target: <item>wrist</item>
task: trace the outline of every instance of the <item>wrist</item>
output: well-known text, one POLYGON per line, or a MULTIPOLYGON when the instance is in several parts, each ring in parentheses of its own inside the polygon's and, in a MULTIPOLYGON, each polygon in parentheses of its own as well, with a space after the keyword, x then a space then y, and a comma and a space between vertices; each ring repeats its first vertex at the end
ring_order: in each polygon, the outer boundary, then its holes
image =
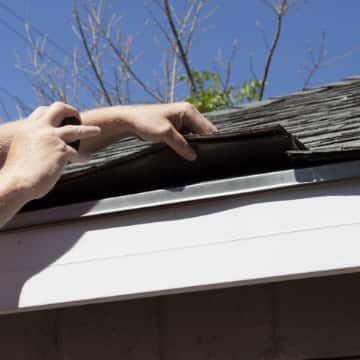
POLYGON ((137 120, 139 116, 139 107, 135 105, 118 105, 120 106, 115 106, 104 109, 108 112, 108 117, 114 125, 113 130, 117 130, 116 136, 138 136, 137 125, 137 120))
POLYGON ((119 139, 124 137, 133 135, 134 134, 132 122, 128 115, 127 106, 112 106, 114 107, 102 108, 98 108, 81 113, 81 118, 83 125, 94 125, 101 128, 101 135, 81 141, 80 147, 80 151, 89 153, 98 151, 119 139))
MULTIPOLYGON (((141 137, 142 121, 144 117, 144 112, 147 105, 127 105, 123 106, 116 106, 110 109, 114 111, 114 115, 120 123, 121 121, 121 127, 126 135, 127 136, 132 136, 141 137)), ((149 118, 151 119, 150 113, 149 118)), ((150 105, 153 106, 155 105, 150 105)))
POLYGON ((1 183, 0 198, 6 201, 10 201, 19 206, 22 206, 33 199, 31 195, 31 190, 26 181, 23 177, 17 175, 16 173, 8 171, 4 167, 0 171, 0 181, 1 183))
POLYGON ((102 108, 98 108, 81 113, 82 120, 85 125, 94 125, 102 127, 102 135, 117 137, 122 136, 133 135, 134 128, 133 123, 131 116, 130 106, 125 106, 120 105, 116 106, 102 108))

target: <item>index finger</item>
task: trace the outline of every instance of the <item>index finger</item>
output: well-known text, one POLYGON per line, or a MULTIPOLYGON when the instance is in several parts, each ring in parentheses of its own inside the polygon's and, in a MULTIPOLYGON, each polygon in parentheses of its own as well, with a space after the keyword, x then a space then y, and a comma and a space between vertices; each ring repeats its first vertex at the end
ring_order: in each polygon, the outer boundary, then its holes
POLYGON ((65 142, 67 143, 71 143, 75 141, 88 138, 93 137, 97 135, 101 132, 100 128, 96 126, 84 125, 68 125, 63 127, 55 129, 56 134, 65 142))

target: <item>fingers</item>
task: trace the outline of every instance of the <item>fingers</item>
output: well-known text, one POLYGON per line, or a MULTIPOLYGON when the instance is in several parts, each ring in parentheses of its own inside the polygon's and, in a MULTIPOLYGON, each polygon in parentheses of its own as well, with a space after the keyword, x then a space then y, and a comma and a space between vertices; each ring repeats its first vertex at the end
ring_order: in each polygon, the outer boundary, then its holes
POLYGON ((56 127, 60 125, 64 118, 69 117, 74 117, 80 120, 80 116, 78 111, 73 107, 64 103, 60 102, 55 102, 47 108, 45 112, 43 114, 44 121, 45 121, 50 125, 56 127))
POLYGON ((196 160, 197 156, 195 152, 185 139, 174 127, 170 127, 163 138, 163 141, 174 150, 174 151, 187 160, 192 161, 196 160))
POLYGON ((60 137, 65 143, 70 143, 79 140, 85 139, 96 136, 100 134, 101 130, 100 128, 96 126, 82 125, 68 125, 60 128, 56 128, 55 131, 56 135, 60 137))
POLYGON ((86 162, 90 159, 90 155, 88 154, 81 153, 72 148, 71 146, 67 145, 66 146, 66 151, 64 159, 66 164, 66 162, 75 163, 81 163, 86 162))
POLYGON ((218 131, 217 130, 216 126, 213 124, 206 118, 192 105, 188 103, 179 103, 182 108, 184 126, 189 129, 195 133, 204 134, 211 134, 218 131))

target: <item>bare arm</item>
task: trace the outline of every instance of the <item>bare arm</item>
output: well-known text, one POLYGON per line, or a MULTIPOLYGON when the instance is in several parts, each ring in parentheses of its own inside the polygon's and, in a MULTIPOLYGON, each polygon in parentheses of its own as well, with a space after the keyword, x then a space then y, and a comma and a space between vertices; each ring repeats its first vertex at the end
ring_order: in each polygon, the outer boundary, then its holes
MULTIPOLYGON (((82 152, 89 153, 100 150, 119 138, 130 135, 136 136, 146 140, 166 143, 181 156, 189 160, 194 160, 196 155, 179 131, 185 128, 195 133, 199 133, 208 134, 216 131, 216 127, 195 109, 192 105, 182 102, 170 104, 118 106, 94 109, 80 114, 83 125, 94 125, 101 128, 101 134, 95 137, 82 140, 80 151, 82 152)), ((17 131, 21 130, 26 123, 28 119, 16 121, 0 126, 0 169, 4 163, 12 140, 17 131)), ((45 111, 46 107, 40 107, 41 111, 45 111)))
POLYGON ((99 150, 117 139, 127 135, 131 135, 139 137, 143 139, 158 142, 163 142, 168 145, 181 156, 189 160, 194 160, 196 155, 184 138, 181 134, 181 129, 186 129, 196 133, 209 134, 217 131, 216 127, 193 107, 188 103, 181 102, 170 104, 141 105, 123 106, 118 106, 96 109, 81 114, 83 124, 90 125, 95 125, 101 127, 101 135, 82 141, 81 150, 87 152, 91 152, 99 150))
POLYGON ((55 103, 48 107, 39 107, 26 119, 0 126, 0 227, 4 224, 27 202, 43 196, 51 190, 60 177, 62 170, 67 162, 76 162, 85 160, 82 154, 99 150, 122 136, 133 135, 148 140, 166 143, 181 156, 188 160, 195 160, 196 154, 181 133, 182 128, 197 133, 212 133, 217 129, 192 106, 186 103, 158 105, 118 106, 93 110, 79 114, 73 107, 60 103, 55 103), (81 119, 82 125, 59 127, 62 120, 70 115, 81 119), (67 144, 76 140, 81 140, 81 145, 79 153, 67 144))

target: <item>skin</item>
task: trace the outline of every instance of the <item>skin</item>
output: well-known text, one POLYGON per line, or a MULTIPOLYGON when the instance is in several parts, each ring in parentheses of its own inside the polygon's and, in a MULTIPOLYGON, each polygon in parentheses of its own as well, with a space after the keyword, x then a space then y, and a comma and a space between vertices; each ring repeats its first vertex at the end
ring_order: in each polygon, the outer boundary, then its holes
POLYGON ((88 160, 91 152, 97 151, 124 136, 135 136, 145 140, 165 143, 181 156, 190 161, 196 160, 196 154, 181 133, 182 129, 201 134, 212 134, 218 129, 189 103, 180 103, 157 105, 118 106, 95 109, 80 114, 75 108, 63 103, 57 102, 47 107, 39 107, 26 119, 21 120, 0 126, 0 178, 1 182, 0 195, 0 226, 4 225, 29 201, 43 197, 53 188, 60 177, 64 166, 70 162, 83 162, 88 160), (79 118, 82 125, 58 127, 62 120, 70 116, 79 118), (81 140, 79 152, 66 144, 76 140, 81 140))

